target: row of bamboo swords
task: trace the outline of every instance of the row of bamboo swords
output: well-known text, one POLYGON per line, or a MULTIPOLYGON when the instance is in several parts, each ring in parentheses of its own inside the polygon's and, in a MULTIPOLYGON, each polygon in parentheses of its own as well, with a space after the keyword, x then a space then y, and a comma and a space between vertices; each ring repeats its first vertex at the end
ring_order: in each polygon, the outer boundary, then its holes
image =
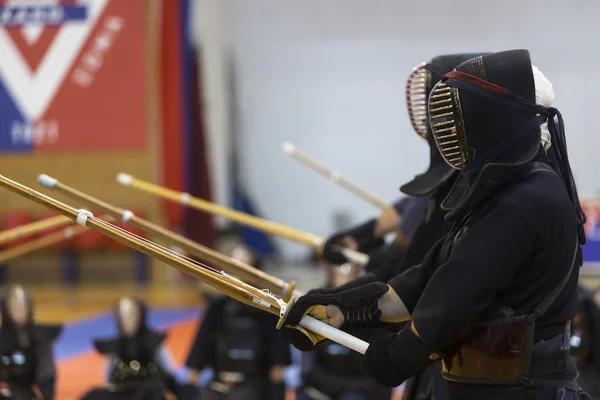
MULTIPOLYGON (((56 192, 61 193, 78 202, 102 212, 100 217, 94 216, 90 211, 73 207, 0 175, 0 186, 31 200, 62 215, 0 232, 0 245, 18 238, 69 225, 75 220, 78 225, 66 227, 63 231, 48 235, 23 245, 13 247, 0 253, 0 262, 4 262, 35 250, 54 244, 78 234, 90 228, 196 278, 238 301, 274 314, 280 317, 279 327, 285 319, 286 312, 301 293, 295 290, 295 282, 289 283, 202 245, 137 216, 129 210, 117 207, 66 185, 43 173, 37 179, 41 185, 56 192), (133 234, 109 222, 119 219, 167 245, 175 245, 203 263, 184 256, 168 248, 133 234)), ((324 239, 318 236, 221 206, 190 195, 137 179, 130 175, 121 173, 117 177, 118 183, 167 199, 261 230, 267 233, 316 248, 322 246, 324 239)), ((283 149, 286 153, 382 210, 388 208, 387 204, 301 152, 290 143, 284 143, 283 149)), ((356 351, 364 354, 369 344, 309 316, 305 316, 300 323, 302 327, 356 351)), ((351 249, 341 248, 345 256, 354 263, 362 265, 368 263, 368 256, 351 249)))

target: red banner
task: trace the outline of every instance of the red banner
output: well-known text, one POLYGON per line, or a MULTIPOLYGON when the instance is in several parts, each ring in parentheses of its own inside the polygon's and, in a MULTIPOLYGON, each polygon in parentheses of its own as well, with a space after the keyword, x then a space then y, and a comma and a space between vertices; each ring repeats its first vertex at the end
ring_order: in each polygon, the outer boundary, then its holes
POLYGON ((32 3, 0 0, 0 108, 0 151, 29 151, 143 149, 146 144, 146 40, 147 2, 143 0, 36 1, 32 3))
MULTIPOLYGON (((162 0, 160 56, 160 101, 162 121, 162 132, 161 149, 162 153, 161 184, 169 188, 180 191, 186 191, 185 184, 184 138, 185 126, 184 122, 183 61, 182 51, 183 43, 183 36, 184 12, 181 1, 175 0, 162 0)), ((181 226, 183 214, 183 205, 170 201, 165 201, 163 207, 169 226, 173 228, 181 226)))

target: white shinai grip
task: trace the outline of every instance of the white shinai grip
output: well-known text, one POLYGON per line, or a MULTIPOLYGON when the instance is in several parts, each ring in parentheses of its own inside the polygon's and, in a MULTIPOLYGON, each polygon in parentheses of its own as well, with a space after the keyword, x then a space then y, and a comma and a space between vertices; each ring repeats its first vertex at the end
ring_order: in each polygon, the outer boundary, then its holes
POLYGON ((354 250, 339 246, 336 250, 337 250, 343 254, 349 262, 362 266, 366 265, 369 261, 369 256, 363 253, 354 250))
POLYGON ((304 316, 301 320, 299 324, 303 328, 327 338, 333 341, 357 352, 361 354, 365 354, 369 346, 367 342, 331 326, 310 316, 304 316))
POLYGON ((76 222, 81 225, 86 226, 87 220, 89 218, 94 218, 93 213, 88 210, 82 209, 83 210, 79 210, 78 215, 76 219, 76 222))
POLYGON ((285 142, 282 144, 282 148, 284 152, 288 154, 292 154, 296 152, 296 148, 292 143, 288 142, 285 142))
POLYGON ((126 223, 134 217, 134 213, 132 211, 128 210, 124 210, 122 216, 122 222, 126 223))
POLYGON ((117 175, 117 179, 118 183, 124 186, 129 186, 132 182, 133 181, 133 177, 130 175, 124 173, 120 173, 117 175))
POLYGON ((45 174, 40 174, 38 177, 38 183, 45 187, 52 189, 58 182, 57 179, 55 179, 45 174))

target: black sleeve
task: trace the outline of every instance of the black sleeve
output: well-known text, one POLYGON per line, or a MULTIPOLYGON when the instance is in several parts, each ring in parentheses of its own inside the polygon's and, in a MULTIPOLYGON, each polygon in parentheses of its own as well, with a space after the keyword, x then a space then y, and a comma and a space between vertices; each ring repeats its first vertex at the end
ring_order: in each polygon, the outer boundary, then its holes
POLYGON ((410 313, 412 313, 437 265, 440 250, 446 240, 445 236, 434 246, 428 251, 421 264, 413 266, 405 271, 401 274, 389 280, 388 283, 395 291, 402 300, 410 313))
POLYGON ((418 355, 409 330, 395 339, 394 347, 400 351, 394 357, 396 362, 410 363, 409 359, 415 359, 415 364, 429 358, 430 354, 440 352, 451 347, 467 335, 475 322, 486 309, 492 304, 499 289, 507 287, 518 270, 534 253, 540 236, 525 214, 513 203, 498 205, 467 230, 460 242, 456 244, 448 260, 434 271, 412 313, 413 323, 423 345, 418 355))
POLYGON ((286 390, 285 383, 283 382, 270 382, 269 385, 269 400, 284 400, 285 398, 286 390))
POLYGON ((445 212, 438 207, 432 211, 427 221, 422 224, 417 230, 407 247, 402 262, 394 272, 396 276, 413 266, 422 263, 428 251, 432 248, 443 238, 447 235, 453 225, 453 222, 445 220, 445 212))
POLYGON ((268 363, 269 367, 280 366, 287 366, 292 364, 290 344, 286 342, 283 336, 276 328, 277 318, 270 315, 265 315, 264 330, 265 328, 268 352, 267 350, 268 363))
POLYGON ((51 378, 47 378, 38 382, 38 387, 43 396, 43 400, 53 400, 55 396, 56 377, 51 377, 51 378))
POLYGON ((394 273, 402 262, 406 251, 405 248, 394 244, 390 244, 374 252, 369 255, 369 261, 367 265, 365 265, 365 271, 374 275, 375 280, 383 282, 386 282, 394 276, 394 273))
POLYGON ((344 284, 337 287, 333 287, 314 289, 309 291, 304 295, 313 294, 334 294, 360 286, 368 284, 377 281, 377 277, 371 272, 367 272, 344 284))
POLYGON ((376 238, 375 233, 376 219, 372 219, 361 225, 355 227, 347 231, 342 235, 346 236, 350 236, 357 242, 358 248, 357 250, 364 253, 368 253, 377 249, 381 247, 385 243, 382 238, 376 238))
POLYGON ((384 245, 385 243, 384 239, 375 236, 376 219, 372 219, 351 229, 339 232, 327 238, 323 246, 321 257, 332 264, 340 265, 348 261, 346 257, 340 252, 338 247, 343 244, 343 239, 348 236, 352 238, 356 242, 358 251, 365 253, 369 253, 384 245))
POLYGON ((213 301, 208 307, 204 316, 201 320, 193 343, 188 355, 185 365, 189 368, 194 369, 199 371, 208 366, 213 358, 215 333, 218 328, 219 322, 222 315, 224 300, 219 298, 213 301))
POLYGON ((392 205, 396 211, 399 216, 403 216, 406 211, 410 205, 411 201, 414 197, 410 196, 406 196, 399 199, 392 204, 392 205))
POLYGON ((393 205, 401 219, 399 229, 407 240, 411 241, 415 233, 425 220, 429 201, 429 196, 415 197, 409 196, 411 197, 406 197, 393 205))
POLYGON ((56 377, 56 369, 53 348, 53 344, 49 343, 47 344, 39 345, 36 350, 37 364, 37 384, 44 396, 44 398, 51 399, 54 397, 56 377))

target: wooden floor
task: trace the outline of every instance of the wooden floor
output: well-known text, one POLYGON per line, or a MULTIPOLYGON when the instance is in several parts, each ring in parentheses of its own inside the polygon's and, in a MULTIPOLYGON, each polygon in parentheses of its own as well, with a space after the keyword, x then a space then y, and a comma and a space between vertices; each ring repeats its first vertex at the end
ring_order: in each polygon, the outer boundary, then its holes
POLYGON ((32 294, 36 303, 35 312, 36 321, 50 323, 65 323, 111 311, 121 296, 136 296, 146 301, 150 307, 157 308, 193 307, 202 306, 201 300, 197 289, 194 285, 168 286, 143 288, 127 285, 87 285, 75 287, 47 286, 26 286, 32 294))
MULTIPOLYGON (((158 308, 203 307, 204 305, 200 298, 198 288, 192 284, 183 284, 178 286, 172 285, 146 288, 129 285, 89 285, 74 287, 49 286, 43 285, 26 287, 32 294, 36 303, 35 310, 35 317, 36 321, 48 323, 66 323, 111 311, 120 297, 125 296, 136 296, 146 301, 151 307, 158 308)), ((586 287, 595 289, 600 288, 600 279, 587 279, 583 282, 586 287)), ((600 305, 600 290, 596 297, 600 305)))

